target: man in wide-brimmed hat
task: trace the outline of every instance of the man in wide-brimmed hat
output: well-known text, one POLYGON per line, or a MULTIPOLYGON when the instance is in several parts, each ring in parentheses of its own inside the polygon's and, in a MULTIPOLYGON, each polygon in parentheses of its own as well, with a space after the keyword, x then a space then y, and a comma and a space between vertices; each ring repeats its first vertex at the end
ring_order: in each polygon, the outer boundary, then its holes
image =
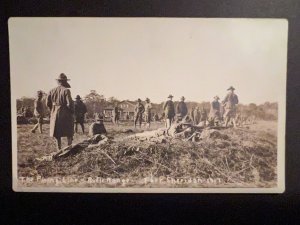
POLYGON ((42 91, 38 91, 37 94, 37 98, 34 103, 34 115, 37 119, 38 120, 36 124, 31 131, 33 133, 35 133, 36 129, 39 129, 39 132, 42 133, 42 127, 44 115, 44 106, 42 100, 43 96, 43 92, 42 91))
POLYGON ((231 86, 226 90, 228 90, 228 94, 227 94, 222 102, 225 110, 224 116, 225 120, 225 127, 227 127, 229 122, 232 120, 234 127, 236 127, 236 106, 239 102, 238 97, 234 92, 235 88, 231 86))
POLYGON ((175 109, 174 104, 172 100, 173 96, 171 94, 168 96, 168 100, 164 103, 163 108, 166 121, 167 134, 170 134, 168 133, 174 119, 175 115, 175 109))
POLYGON ((74 110, 74 104, 71 96, 69 80, 65 74, 61 73, 57 79, 58 86, 50 91, 47 97, 46 105, 50 108, 50 136, 56 138, 57 144, 57 148, 61 150, 61 137, 67 137, 68 145, 71 145, 73 137, 74 131, 74 122, 73 118, 74 110))
POLYGON ((112 120, 114 124, 115 125, 119 126, 120 114, 118 104, 116 103, 113 108, 112 113, 112 120))
POLYGON ((188 113, 188 111, 185 101, 184 103, 185 98, 186 97, 182 96, 179 103, 177 105, 176 110, 177 116, 179 121, 183 119, 188 113))
POLYGON ((135 129, 138 121, 140 128, 142 123, 142 118, 144 111, 145 113, 145 108, 140 98, 138 98, 137 103, 135 107, 134 113, 135 112, 134 121, 134 125, 135 129))
POLYGON ((149 98, 146 98, 145 103, 146 101, 145 108, 145 120, 147 124, 148 128, 150 128, 151 118, 152 112, 151 114, 152 106, 152 105, 149 98))
POLYGON ((215 96, 213 102, 212 100, 210 110, 209 117, 209 121, 210 125, 215 126, 219 125, 220 119, 220 106, 219 99, 221 99, 217 96, 215 96))
POLYGON ((87 113, 87 109, 86 106, 81 99, 81 98, 78 94, 75 99, 74 105, 75 129, 76 134, 78 131, 78 123, 79 123, 82 129, 83 134, 84 132, 84 122, 85 114, 87 113))

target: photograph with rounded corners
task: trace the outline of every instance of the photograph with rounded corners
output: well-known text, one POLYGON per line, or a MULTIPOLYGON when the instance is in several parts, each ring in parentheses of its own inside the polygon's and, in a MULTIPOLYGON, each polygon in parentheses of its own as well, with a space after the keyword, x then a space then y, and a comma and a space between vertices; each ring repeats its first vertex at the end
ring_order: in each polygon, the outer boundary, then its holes
POLYGON ((285 189, 285 135, 288 23, 287 19, 207 18, 79 18, 12 17, 8 20, 10 65, 12 132, 13 190, 19 192, 63 192, 178 193, 283 193, 285 189))

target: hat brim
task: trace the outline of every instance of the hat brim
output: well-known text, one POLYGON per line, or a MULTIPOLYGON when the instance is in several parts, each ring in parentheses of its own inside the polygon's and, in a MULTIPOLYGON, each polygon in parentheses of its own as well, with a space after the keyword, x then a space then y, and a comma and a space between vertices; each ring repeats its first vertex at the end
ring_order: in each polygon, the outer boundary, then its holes
POLYGON ((235 88, 229 88, 226 90, 235 90, 235 88))
POLYGON ((62 81, 70 81, 70 79, 58 79, 58 78, 55 80, 62 81))

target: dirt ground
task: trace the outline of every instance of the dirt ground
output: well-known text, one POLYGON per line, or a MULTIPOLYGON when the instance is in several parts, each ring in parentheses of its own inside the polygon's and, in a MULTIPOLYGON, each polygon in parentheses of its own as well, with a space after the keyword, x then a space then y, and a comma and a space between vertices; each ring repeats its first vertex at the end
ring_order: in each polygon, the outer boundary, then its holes
MULTIPOLYGON (((64 158, 52 161, 37 161, 36 159, 52 153, 56 151, 54 139, 49 137, 49 124, 43 126, 44 134, 34 133, 29 132, 33 125, 18 125, 17 129, 18 133, 18 167, 19 185, 39 187, 39 186, 78 187, 275 187, 277 180, 277 123, 273 121, 258 121, 254 124, 235 129, 231 128, 213 132, 198 142, 186 141, 167 137, 162 139, 151 139, 143 140, 137 138, 122 140, 126 136, 157 129, 165 125, 161 123, 153 123, 150 129, 143 127, 134 129, 132 124, 123 123, 118 127, 110 123, 105 124, 110 137, 113 137, 109 143, 104 146, 97 148, 85 149, 77 154, 64 158), (131 128, 133 132, 123 132, 131 128)), ((88 138, 88 124, 85 124, 86 134, 79 133, 74 135, 74 143, 78 143, 88 138)), ((63 146, 66 146, 66 140, 63 138, 63 146)))

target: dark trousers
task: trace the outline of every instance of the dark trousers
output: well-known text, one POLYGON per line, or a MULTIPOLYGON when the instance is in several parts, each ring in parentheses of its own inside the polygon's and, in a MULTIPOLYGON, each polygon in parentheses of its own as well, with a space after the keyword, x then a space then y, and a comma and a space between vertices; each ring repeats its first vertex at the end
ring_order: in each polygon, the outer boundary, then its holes
POLYGON ((75 131, 77 134, 78 130, 78 123, 79 123, 82 129, 83 134, 84 132, 84 122, 75 122, 75 131))

